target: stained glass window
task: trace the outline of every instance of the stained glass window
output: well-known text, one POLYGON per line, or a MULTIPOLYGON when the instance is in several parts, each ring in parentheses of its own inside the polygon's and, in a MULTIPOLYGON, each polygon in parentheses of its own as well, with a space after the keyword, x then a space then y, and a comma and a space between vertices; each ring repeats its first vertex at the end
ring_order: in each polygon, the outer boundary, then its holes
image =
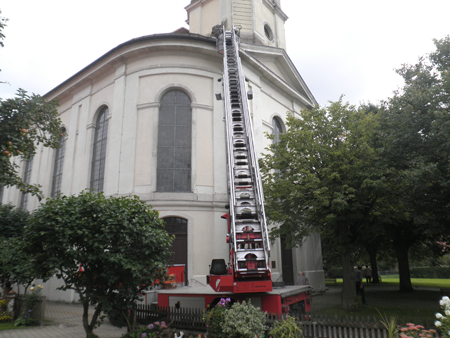
POLYGON ((157 191, 162 192, 191 192, 191 136, 192 122, 191 101, 187 94, 179 90, 171 90, 162 97, 160 105, 158 133, 157 162, 157 191))
POLYGON ((64 162, 66 138, 65 133, 65 128, 62 128, 60 137, 59 142, 60 148, 56 149, 54 165, 53 173, 52 186, 51 196, 53 197, 58 195, 61 191, 61 185, 62 181, 63 169, 64 162))
POLYGON ((92 166, 90 186, 91 189, 96 192, 103 192, 104 181, 105 165, 107 143, 108 127, 108 119, 109 111, 108 107, 104 107, 100 112, 97 118, 94 138, 94 142, 92 162, 92 166))

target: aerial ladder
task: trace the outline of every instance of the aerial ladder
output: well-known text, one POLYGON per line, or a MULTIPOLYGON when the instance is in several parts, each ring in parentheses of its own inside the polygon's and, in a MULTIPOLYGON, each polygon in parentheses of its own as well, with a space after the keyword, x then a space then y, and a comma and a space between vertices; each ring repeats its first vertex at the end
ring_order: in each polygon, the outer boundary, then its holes
POLYGON ((229 245, 229 264, 223 259, 213 259, 206 279, 209 286, 183 287, 170 290, 158 290, 158 305, 165 307, 188 307, 212 308, 223 298, 241 302, 249 299, 263 311, 274 313, 286 313, 297 310, 308 312, 311 308, 311 295, 312 287, 308 285, 282 286, 273 287, 270 263, 270 245, 264 209, 264 197, 254 142, 252 124, 248 106, 248 99, 252 96, 251 92, 247 92, 239 54, 239 31, 235 28, 228 31, 222 28, 216 40, 218 50, 223 56, 223 95, 216 92, 216 98, 224 100, 227 158, 227 173, 229 204, 229 212, 221 217, 227 219, 228 231, 226 240, 229 245))
POLYGON ((230 291, 235 293, 264 292, 272 290, 272 285, 270 263, 270 245, 264 209, 264 199, 260 174, 254 142, 252 123, 248 106, 248 99, 252 94, 246 91, 245 80, 239 55, 239 40, 238 31, 234 29, 228 31, 224 30, 217 40, 219 53, 223 53, 223 82, 226 137, 229 208, 229 213, 223 216, 228 222, 228 234, 227 238, 230 248, 230 263, 227 267, 224 260, 213 260, 210 269, 209 282, 212 288, 217 291, 230 291))

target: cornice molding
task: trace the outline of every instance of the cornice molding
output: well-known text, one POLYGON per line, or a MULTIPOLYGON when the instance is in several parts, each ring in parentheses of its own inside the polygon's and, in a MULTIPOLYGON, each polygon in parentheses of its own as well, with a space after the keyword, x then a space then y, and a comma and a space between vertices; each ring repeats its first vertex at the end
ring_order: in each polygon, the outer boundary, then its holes
POLYGON ((283 21, 287 21, 288 17, 281 9, 279 5, 273 0, 263 0, 263 3, 274 13, 275 13, 281 17, 283 21))

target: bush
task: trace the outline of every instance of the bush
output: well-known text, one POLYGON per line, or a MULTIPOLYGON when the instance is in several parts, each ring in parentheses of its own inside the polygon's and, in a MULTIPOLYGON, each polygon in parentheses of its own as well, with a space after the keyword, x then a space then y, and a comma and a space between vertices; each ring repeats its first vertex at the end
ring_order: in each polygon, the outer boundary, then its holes
POLYGON ((207 327, 208 336, 213 337, 227 337, 223 331, 224 315, 230 308, 231 298, 221 298, 221 299, 216 305, 216 306, 208 311, 204 312, 203 316, 203 320, 207 327))
POLYGON ((303 337, 302 327, 300 323, 296 323, 297 318, 293 317, 289 317, 279 322, 275 322, 273 327, 269 333, 272 338, 299 338, 303 337))
POLYGON ((410 273, 412 278, 433 278, 446 279, 450 278, 450 271, 449 267, 411 267, 410 269, 410 273))
POLYGON ((236 303, 228 310, 224 312, 224 320, 222 326, 225 337, 236 338, 254 338, 256 334, 261 337, 268 328, 265 324, 266 320, 266 313, 255 307, 249 302, 248 304, 244 301, 241 303, 236 303))
POLYGON ((173 337, 172 332, 167 324, 163 321, 161 322, 155 322, 147 327, 141 328, 123 335, 122 338, 169 338, 173 337))

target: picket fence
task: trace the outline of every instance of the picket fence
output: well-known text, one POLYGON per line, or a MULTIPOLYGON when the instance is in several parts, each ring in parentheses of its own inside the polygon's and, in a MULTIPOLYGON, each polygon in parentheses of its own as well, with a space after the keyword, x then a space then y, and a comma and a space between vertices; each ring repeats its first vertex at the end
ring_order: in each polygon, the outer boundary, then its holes
MULTIPOLYGON (((303 333, 305 338, 388 338, 388 333, 379 318, 373 317, 322 315, 295 313, 291 312, 289 316, 298 318, 303 327, 303 333)), ((136 317, 138 324, 147 325, 159 321, 164 321, 167 323, 171 323, 171 327, 180 329, 206 331, 206 325, 202 322, 203 309, 164 307, 160 307, 156 305, 140 305, 137 310, 136 317)), ((426 328, 434 328, 434 322, 430 320, 416 319, 410 320, 399 320, 398 325, 403 326, 407 323, 411 322, 422 325, 426 328)), ((286 314, 276 314, 272 313, 267 315, 267 321, 266 325, 272 326, 274 322, 286 318, 286 314)), ((439 334, 436 333, 434 338, 439 338, 439 334)))

